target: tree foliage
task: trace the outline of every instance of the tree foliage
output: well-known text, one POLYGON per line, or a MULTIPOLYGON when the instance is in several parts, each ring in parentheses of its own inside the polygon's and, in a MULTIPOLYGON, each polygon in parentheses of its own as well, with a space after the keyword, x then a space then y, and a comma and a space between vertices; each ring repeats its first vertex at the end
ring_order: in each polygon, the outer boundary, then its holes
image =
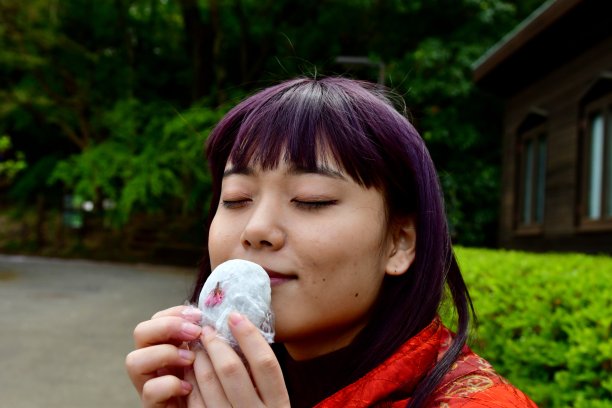
POLYGON ((74 155, 58 164, 51 175, 50 182, 60 181, 69 186, 77 197, 84 197, 102 202, 107 211, 108 221, 115 225, 124 224, 135 211, 162 211, 173 207, 181 213, 190 211, 205 212, 202 200, 209 187, 209 180, 202 164, 202 149, 207 132, 221 117, 222 109, 213 110, 195 106, 186 111, 180 112, 171 107, 155 103, 147 104, 131 99, 119 101, 101 120, 110 132, 106 139, 78 155, 74 155))
POLYGON ((24 170, 27 166, 25 161, 23 152, 18 151, 11 154, 11 141, 8 135, 0 136, 0 186, 7 184, 18 175, 18 173, 24 170))
MULTIPOLYGON (((122 0, 95 2, 84 0, 2 0, 0 10, 0 134, 10 134, 16 151, 22 151, 28 166, 13 182, 11 196, 25 203, 44 190, 59 190, 86 197, 96 203, 114 203, 114 210, 103 212, 111 225, 123 225, 135 212, 202 212, 209 191, 201 147, 209 128, 240 96, 279 80, 299 75, 346 75, 376 81, 382 76, 386 85, 403 97, 415 123, 430 147, 445 187, 449 218, 458 241, 467 244, 489 244, 494 241, 499 177, 499 108, 494 100, 475 89, 471 79, 471 63, 543 0, 330 0, 315 2, 264 0, 122 0), (372 64, 339 63, 341 56, 366 57, 372 64)), ((60 198, 51 205, 61 206, 60 198)))

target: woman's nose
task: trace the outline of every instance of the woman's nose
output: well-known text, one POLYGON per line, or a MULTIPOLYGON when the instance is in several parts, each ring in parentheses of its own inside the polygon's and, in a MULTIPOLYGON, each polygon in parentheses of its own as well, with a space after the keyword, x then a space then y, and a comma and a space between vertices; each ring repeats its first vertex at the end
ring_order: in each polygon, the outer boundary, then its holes
POLYGON ((278 212, 272 207, 261 203, 254 211, 242 233, 241 240, 243 246, 255 249, 261 249, 268 248, 272 250, 278 250, 284 245, 286 238, 286 234, 280 225, 278 212))

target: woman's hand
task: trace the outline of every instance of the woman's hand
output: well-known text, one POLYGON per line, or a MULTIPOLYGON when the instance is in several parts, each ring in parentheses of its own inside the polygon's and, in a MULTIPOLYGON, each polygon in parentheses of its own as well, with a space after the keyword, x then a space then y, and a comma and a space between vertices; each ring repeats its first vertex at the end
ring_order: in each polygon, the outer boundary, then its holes
POLYGON ((128 373, 140 397, 144 407, 180 407, 185 405, 185 397, 192 391, 192 385, 183 379, 183 372, 186 367, 190 367, 195 359, 195 353, 187 349, 186 343, 196 340, 201 336, 202 330, 198 323, 201 319, 201 312, 196 308, 188 306, 178 306, 158 312, 149 320, 141 323, 134 329, 134 337, 136 349, 127 355, 125 363, 128 373))
POLYGON ((208 407, 289 407, 289 399, 279 363, 269 345, 254 325, 242 315, 233 312, 229 319, 229 327, 238 343, 248 365, 248 369, 240 357, 224 340, 217 337, 213 328, 204 327, 200 339, 204 349, 195 350, 195 359, 192 370, 185 370, 185 378, 194 388, 188 398, 189 406, 208 407))

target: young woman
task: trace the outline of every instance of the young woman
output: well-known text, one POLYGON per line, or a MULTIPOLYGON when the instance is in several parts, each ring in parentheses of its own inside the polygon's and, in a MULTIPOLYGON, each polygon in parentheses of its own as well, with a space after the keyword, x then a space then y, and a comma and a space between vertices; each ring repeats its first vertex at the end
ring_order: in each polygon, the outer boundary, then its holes
POLYGON ((451 247, 440 188, 435 169, 422 139, 406 118, 396 110, 378 86, 341 78, 295 79, 261 91, 236 106, 216 127, 208 140, 208 158, 214 183, 206 253, 191 301, 195 299, 212 268, 229 259, 245 259, 261 264, 272 280, 272 303, 276 324, 275 344, 270 347, 252 324, 238 313, 230 316, 229 325, 242 350, 246 363, 208 327, 200 328, 198 311, 183 305, 163 311, 137 326, 134 333, 137 349, 126 358, 127 370, 146 407, 288 407, 534 407, 533 402, 495 373, 489 364, 466 348, 471 302, 451 247), (458 316, 456 335, 443 326, 437 314, 447 286, 458 316), (204 349, 188 350, 188 342, 199 339, 204 349))

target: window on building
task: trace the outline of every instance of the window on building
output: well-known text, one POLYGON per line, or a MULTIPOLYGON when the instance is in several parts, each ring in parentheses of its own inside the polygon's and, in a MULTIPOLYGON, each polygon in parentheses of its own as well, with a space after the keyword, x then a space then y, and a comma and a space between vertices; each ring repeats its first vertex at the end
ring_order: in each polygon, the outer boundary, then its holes
POLYGON ((527 131, 521 133, 519 139, 517 163, 519 170, 518 188, 517 195, 518 199, 517 214, 517 229, 534 229, 539 230, 544 220, 546 173, 547 141, 544 125, 542 124, 527 131))
POLYGON ((612 225, 612 94, 588 104, 586 108, 586 115, 587 121, 584 134, 584 181, 582 215, 583 225, 612 225))

